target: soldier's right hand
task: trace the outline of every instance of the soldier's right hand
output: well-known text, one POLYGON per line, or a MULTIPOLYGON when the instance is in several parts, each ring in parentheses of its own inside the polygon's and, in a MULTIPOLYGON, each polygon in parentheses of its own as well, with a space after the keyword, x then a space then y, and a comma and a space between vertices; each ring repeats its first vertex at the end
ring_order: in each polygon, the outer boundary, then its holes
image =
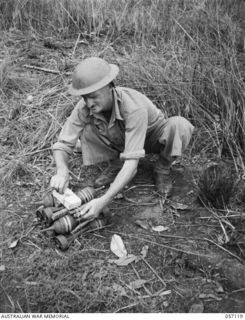
POLYGON ((63 174, 58 173, 52 177, 50 183, 50 187, 54 189, 60 193, 63 194, 65 190, 69 185, 69 174, 67 173, 61 173, 63 174))

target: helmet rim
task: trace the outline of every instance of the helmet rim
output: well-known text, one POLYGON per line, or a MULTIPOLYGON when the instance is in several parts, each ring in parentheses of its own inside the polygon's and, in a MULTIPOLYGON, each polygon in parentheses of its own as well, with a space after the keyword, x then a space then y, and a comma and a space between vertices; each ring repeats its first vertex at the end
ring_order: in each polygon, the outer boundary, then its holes
POLYGON ((113 64, 108 64, 109 68, 109 71, 107 75, 106 75, 100 80, 86 87, 79 89, 75 88, 73 83, 68 86, 68 93, 75 96, 84 95, 94 92, 101 89, 107 85, 115 79, 119 72, 119 69, 117 65, 113 64))

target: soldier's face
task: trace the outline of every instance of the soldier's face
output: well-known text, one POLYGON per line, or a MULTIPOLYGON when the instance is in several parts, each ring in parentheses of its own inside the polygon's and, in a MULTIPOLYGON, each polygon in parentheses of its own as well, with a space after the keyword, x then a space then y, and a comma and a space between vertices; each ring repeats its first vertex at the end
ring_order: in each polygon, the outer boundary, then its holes
POLYGON ((91 111, 94 114, 102 112, 110 111, 112 108, 113 103, 113 99, 111 87, 107 85, 107 86, 101 89, 83 96, 83 98, 87 106, 91 111))

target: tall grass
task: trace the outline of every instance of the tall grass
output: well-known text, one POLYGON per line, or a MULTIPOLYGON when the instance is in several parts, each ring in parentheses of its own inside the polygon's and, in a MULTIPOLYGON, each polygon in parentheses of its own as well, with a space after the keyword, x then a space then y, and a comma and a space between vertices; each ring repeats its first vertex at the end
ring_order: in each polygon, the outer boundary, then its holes
MULTIPOLYGON (((117 61, 120 65, 121 71, 120 84, 134 87, 144 92, 161 108, 169 115, 178 113, 190 118, 198 128, 197 135, 197 143, 194 152, 209 151, 220 157, 229 155, 233 157, 235 164, 243 164, 245 150, 244 113, 245 106, 243 72, 245 61, 239 57, 244 53, 240 53, 243 44, 241 35, 243 26, 242 16, 245 11, 244 1, 218 0, 211 1, 203 0, 121 0, 117 1, 111 0, 1 0, 0 5, 2 27, 6 30, 10 28, 33 31, 58 36, 64 38, 76 38, 79 33, 83 37, 98 39, 103 38, 107 47, 115 48, 118 53, 117 61)), ((115 59, 115 55, 110 56, 106 50, 102 50, 99 54, 108 59, 115 59)))
POLYGON ((110 0, 41 0, 26 0, 22 1, 12 0, 2 0, 1 3, 2 20, 7 28, 11 27, 24 29, 31 28, 42 30, 44 26, 52 30, 59 31, 67 35, 73 32, 83 32, 89 34, 93 32, 97 34, 106 33, 116 36, 123 34, 132 35, 136 37, 144 37, 150 35, 157 35, 162 36, 170 27, 167 23, 169 20, 169 14, 174 6, 178 5, 179 1, 174 5, 172 1, 146 0, 122 0, 118 1, 110 0))

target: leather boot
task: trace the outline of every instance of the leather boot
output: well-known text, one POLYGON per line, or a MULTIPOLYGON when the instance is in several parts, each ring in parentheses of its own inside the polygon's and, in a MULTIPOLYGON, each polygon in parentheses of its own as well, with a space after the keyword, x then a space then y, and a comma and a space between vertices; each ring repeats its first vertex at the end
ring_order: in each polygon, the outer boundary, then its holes
POLYGON ((94 187, 97 188, 102 187, 100 186, 105 186, 113 182, 119 171, 121 170, 123 163, 117 159, 112 161, 111 161, 109 165, 95 181, 94 183, 94 187))
POLYGON ((156 189, 158 193, 166 198, 170 196, 173 188, 173 180, 170 174, 171 169, 171 162, 166 162, 164 163, 161 158, 155 163, 153 170, 153 177, 156 189))

